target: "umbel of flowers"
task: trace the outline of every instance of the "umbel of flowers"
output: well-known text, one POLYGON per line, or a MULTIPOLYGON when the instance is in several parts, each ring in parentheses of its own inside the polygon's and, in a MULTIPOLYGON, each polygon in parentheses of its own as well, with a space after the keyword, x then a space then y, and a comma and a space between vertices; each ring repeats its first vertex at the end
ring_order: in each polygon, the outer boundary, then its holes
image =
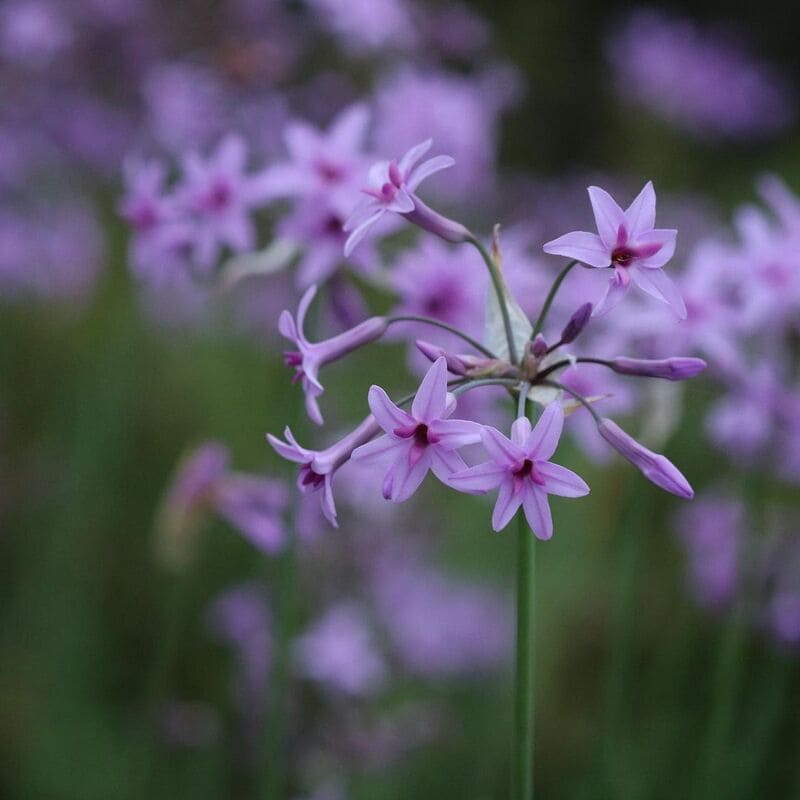
POLYGON ((304 334, 304 318, 317 290, 313 286, 304 294, 296 317, 284 310, 278 329, 291 344, 284 357, 303 390, 310 419, 319 425, 323 422, 317 399, 323 394, 322 368, 381 338, 390 328, 405 323, 426 324, 463 340, 466 352, 456 352, 422 340, 416 346, 432 363, 416 391, 394 401, 376 384, 369 389, 367 400, 371 413, 350 433, 323 451, 302 447, 287 427, 284 440, 268 434, 269 443, 282 457, 299 464, 298 487, 302 493, 317 493, 326 519, 337 525, 333 483, 336 472, 347 460, 373 461, 383 471, 382 497, 398 504, 411 498, 429 473, 454 491, 472 494, 497 493, 491 524, 499 532, 522 510, 520 530, 517 587, 517 720, 513 786, 516 799, 532 797, 533 704, 532 697, 530 606, 533 558, 530 531, 544 541, 554 534, 549 495, 577 498, 590 492, 587 483, 570 469, 551 460, 557 450, 566 412, 583 406, 595 421, 598 435, 660 488, 688 500, 694 493, 686 478, 666 457, 647 448, 593 408, 593 398, 584 396, 561 379, 562 373, 582 363, 596 364, 621 375, 675 381, 691 378, 707 366, 700 358, 676 357, 649 360, 613 355, 572 355, 567 347, 579 337, 587 339, 593 316, 611 311, 633 286, 672 309, 679 319, 687 315, 680 293, 663 270, 674 252, 677 231, 655 228, 656 193, 649 182, 625 211, 601 188, 588 189, 598 232, 571 232, 545 245, 545 252, 570 258, 544 299, 537 320, 529 320, 507 286, 501 267, 499 236, 496 232, 488 249, 467 227, 436 212, 415 193, 425 178, 453 165, 454 160, 443 155, 421 161, 433 143, 429 140, 410 149, 401 159, 372 166, 364 199, 342 226, 349 235, 343 247, 347 256, 370 235, 371 229, 387 216, 397 215, 450 243, 471 245, 479 251, 491 277, 484 342, 440 320, 417 316, 373 317, 330 339, 311 343, 304 334), (565 323, 557 340, 548 342, 541 333, 559 287, 576 264, 612 272, 606 293, 596 306, 588 297, 565 323), (500 386, 507 390, 515 410, 509 434, 479 420, 459 418, 458 398, 467 392, 500 386), (486 456, 478 464, 467 465, 461 451, 478 444, 486 456))

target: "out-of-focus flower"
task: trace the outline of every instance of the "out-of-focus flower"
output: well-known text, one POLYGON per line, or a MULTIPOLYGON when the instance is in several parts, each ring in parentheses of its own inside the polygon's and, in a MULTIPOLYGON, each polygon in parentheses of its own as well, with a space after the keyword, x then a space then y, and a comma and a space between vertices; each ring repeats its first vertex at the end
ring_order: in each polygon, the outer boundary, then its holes
POLYGON ((442 482, 447 483, 451 475, 467 466, 455 450, 480 441, 480 426, 475 422, 447 419, 455 409, 455 399, 447 390, 447 373, 446 360, 440 357, 429 369, 414 398, 410 414, 393 403, 383 389, 373 385, 369 392, 369 404, 373 415, 385 433, 373 442, 359 447, 353 454, 353 459, 379 458, 392 460, 383 483, 383 496, 395 502, 404 502, 416 491, 430 469, 442 482))
POLYGON ((315 20, 324 23, 348 51, 356 55, 362 55, 365 51, 384 51, 388 49, 405 49, 414 45, 416 36, 409 8, 406 0, 310 0, 310 4, 315 20))
POLYGON ((618 357, 610 360, 611 367, 616 373, 645 377, 655 377, 673 381, 679 381, 691 378, 703 371, 707 365, 702 359, 691 357, 672 357, 664 359, 642 359, 622 357, 618 357))
POLYGON ((742 548, 744 532, 744 507, 741 502, 722 495, 707 495, 682 510, 677 519, 676 530, 686 550, 691 587, 699 603, 713 609, 721 609, 730 605, 737 591, 739 570, 738 561, 742 548))
POLYGON ((595 308, 594 314, 599 315, 611 310, 626 294, 632 281, 643 291, 670 306, 680 318, 686 318, 686 309, 679 290, 661 269, 674 254, 677 231, 672 229, 655 229, 656 198, 652 182, 648 182, 637 197, 624 212, 609 194, 599 187, 591 186, 588 190, 599 234, 580 231, 571 232, 545 244, 545 252, 574 259, 596 268, 614 267, 614 273, 604 297, 595 308))
POLYGON ((589 493, 589 486, 573 471, 548 461, 555 451, 563 428, 564 413, 560 404, 555 402, 546 407, 534 428, 526 417, 517 418, 512 426, 510 439, 495 429, 484 426, 481 435, 481 441, 491 460, 465 470, 452 476, 450 482, 453 487, 462 491, 479 494, 498 488, 498 495, 492 519, 492 528, 499 532, 509 523, 521 505, 529 525, 537 537, 544 540, 550 539, 553 532, 552 518, 547 498, 548 494, 570 497, 580 497, 589 493))
POLYGON ((325 200, 330 204, 348 200, 358 186, 365 164, 363 149, 370 117, 366 106, 359 103, 346 108, 337 115, 324 133, 306 122, 296 121, 288 123, 284 131, 284 139, 290 160, 271 165, 263 175, 263 188, 268 197, 313 198, 318 202, 325 200))
POLYGON ((247 175, 245 171, 247 156, 247 147, 243 138, 229 134, 220 143, 212 155, 205 160, 193 151, 184 158, 182 180, 176 189, 176 196, 189 212, 195 224, 195 259, 199 268, 206 270, 213 265, 222 246, 226 246, 235 252, 245 252, 255 249, 255 230, 250 215, 251 211, 265 202, 263 175, 247 175))
POLYGON ((513 629, 511 608, 505 597, 490 588, 444 574, 414 557, 390 549, 371 567, 370 584, 377 610, 388 633, 394 650, 403 666, 415 674, 430 678, 466 676, 496 668, 507 661, 513 646, 513 629))
POLYGON ((217 513, 225 519, 256 547, 268 553, 278 551, 285 543, 285 532, 281 516, 289 503, 286 488, 282 482, 254 475, 232 472, 229 467, 230 457, 228 449, 218 442, 206 442, 183 459, 178 468, 166 495, 161 514, 159 545, 161 556, 166 562, 176 566, 182 566, 191 553, 192 543, 198 527, 209 514, 217 513))
POLYGON ((369 416, 355 429, 333 445, 322 451, 310 450, 299 445, 288 427, 284 430, 285 442, 270 434, 266 435, 268 442, 279 455, 288 460, 300 465, 297 481, 298 489, 304 493, 320 492, 320 504, 324 515, 331 525, 338 527, 332 489, 332 482, 335 472, 350 459, 355 449, 370 440, 381 428, 373 416, 369 416))
POLYGON ((58 4, 36 0, 11 0, 0 7, 0 57, 28 69, 43 69, 49 67, 55 60, 69 49, 74 39, 74 33, 68 15, 64 14, 58 4))
POLYGON ((380 153, 400 153, 429 137, 436 141, 438 147, 453 157, 459 168, 444 181, 439 181, 429 189, 432 197, 442 201, 476 205, 492 194, 496 181, 495 159, 498 150, 499 120, 502 112, 516 101, 520 81, 512 68, 498 67, 475 75, 466 76, 441 70, 403 68, 391 74, 376 88, 375 141, 376 151, 380 153))
POLYGON ((709 27, 703 28, 692 19, 670 16, 656 9, 642 8, 633 12, 627 21, 616 25, 606 47, 607 56, 614 70, 619 93, 623 100, 640 105, 677 126, 700 136, 748 139, 775 134, 789 125, 796 114, 793 94, 784 77, 771 66, 753 57, 743 42, 709 27))
POLYGON ((380 688, 386 678, 386 666, 375 645, 365 611, 354 603, 342 602, 328 609, 294 644, 294 658, 296 667, 300 674, 333 690, 352 695, 370 694, 380 688))
POLYGON ((369 231, 388 212, 393 212, 451 242, 462 242, 468 238, 469 232, 460 224, 446 219, 425 205, 414 193, 423 180, 455 163, 451 157, 442 155, 434 157, 416 166, 434 142, 430 139, 411 148, 399 161, 379 162, 371 167, 369 173, 369 188, 363 190, 369 197, 353 212, 344 225, 344 230, 349 233, 343 252, 348 256, 369 231))
POLYGON ((279 319, 279 329, 281 334, 297 346, 298 350, 285 352, 286 364, 296 370, 295 380, 302 380, 306 409, 310 418, 318 424, 323 424, 323 419, 316 400, 325 391, 319 381, 318 374, 320 368, 381 337, 387 328, 387 319, 383 317, 373 317, 364 321, 355 327, 322 342, 312 343, 307 340, 303 332, 304 321, 308 309, 316 293, 316 286, 312 285, 304 294, 299 304, 296 322, 288 311, 284 310, 279 319))

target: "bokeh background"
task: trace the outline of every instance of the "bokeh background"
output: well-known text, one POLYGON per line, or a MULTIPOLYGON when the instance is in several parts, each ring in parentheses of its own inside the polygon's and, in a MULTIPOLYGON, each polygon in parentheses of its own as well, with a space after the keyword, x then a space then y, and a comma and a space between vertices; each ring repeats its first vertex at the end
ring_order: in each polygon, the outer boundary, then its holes
MULTIPOLYGON (((488 504, 429 482, 408 505, 388 511, 364 471, 341 472, 339 530, 328 529, 263 436, 290 423, 302 442, 321 447, 362 418, 371 382, 399 396, 416 387, 422 363, 403 340, 373 346, 326 371, 323 432, 305 418, 300 389, 291 384, 275 323, 310 281, 306 256, 331 243, 309 229, 315 198, 263 198, 247 209, 256 239, 197 257, 198 233, 154 245, 133 206, 147 196, 145 159, 157 159, 173 199, 187 190, 191 154, 204 163, 229 133, 243 138, 253 176, 287 161, 285 126, 298 118, 325 129, 341 110, 361 100, 372 112, 363 154, 392 157, 429 135, 459 163, 420 193, 485 236, 497 220, 507 228, 506 269, 524 307, 534 314, 559 264, 541 253, 543 241, 592 223, 584 187, 599 182, 625 204, 652 178, 659 196, 659 224, 681 231, 671 274, 681 277, 691 319, 680 325, 651 302, 618 309, 596 336, 595 348, 704 356, 711 369, 678 393, 608 386, 608 411, 680 466, 698 492, 692 505, 659 492, 626 462, 600 449, 586 420, 576 419, 558 454, 593 487, 588 499, 554 503, 556 535, 537 545, 537 793, 541 798, 787 798, 800 796, 800 496, 800 199, 797 33, 779 4, 523 2, 392 0, 0 0, 0 797, 51 800, 159 797, 392 800, 402 798, 499 798, 507 796, 512 713, 514 536, 490 534, 488 504), (176 477, 199 451, 222 494, 193 494, 176 477), (220 499, 245 473, 253 477, 256 498, 220 499)), ((405 229, 350 264, 334 256, 314 274, 325 286, 310 323, 319 339, 372 311, 422 308, 481 331, 482 298, 471 258, 405 229)), ((555 324, 603 287, 587 277, 568 287, 555 324)), ((505 426, 497 405, 472 410, 505 426)))

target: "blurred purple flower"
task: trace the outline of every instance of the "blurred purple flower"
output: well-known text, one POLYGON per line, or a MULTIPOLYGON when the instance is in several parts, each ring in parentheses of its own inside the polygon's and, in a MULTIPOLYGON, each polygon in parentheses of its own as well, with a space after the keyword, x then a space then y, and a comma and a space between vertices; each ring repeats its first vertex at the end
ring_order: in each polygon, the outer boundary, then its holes
POLYGON ((555 451, 563 428, 564 414, 561 404, 554 402, 546 407, 534 428, 526 417, 517 418, 512 426, 510 439, 495 429, 484 425, 481 435, 481 441, 491 460, 457 473, 450 478, 450 485, 459 490, 480 495, 494 489, 499 489, 492 520, 493 530, 499 531, 506 527, 518 509, 522 507, 529 525, 539 540, 552 538, 553 526, 547 495, 552 494, 567 497, 580 497, 589 493, 589 486, 573 471, 548 461, 555 451))
POLYGON ((656 198, 652 182, 648 182, 637 197, 624 212, 608 193, 596 186, 591 186, 588 190, 599 234, 577 231, 568 233, 543 245, 545 252, 577 260, 595 268, 614 267, 614 274, 609 283, 606 294, 594 310, 595 315, 604 314, 617 305, 627 292, 632 281, 643 291, 670 306, 680 318, 686 318, 686 309, 679 291, 661 269, 674 254, 677 231, 670 229, 655 229, 656 198))
POLYGON ((216 511, 244 536, 253 545, 268 554, 273 554, 283 549, 286 541, 286 532, 282 517, 288 505, 288 493, 284 483, 277 480, 248 475, 233 473, 223 479, 216 492, 215 503, 216 511))
POLYGON ((342 602, 327 609, 322 617, 295 641, 293 650, 296 669, 305 677, 326 686, 335 691, 357 696, 371 694, 381 687, 386 677, 386 667, 383 659, 378 651, 364 610, 354 603, 342 602))
POLYGON ((346 49, 354 55, 363 56, 365 52, 408 48, 414 44, 416 37, 407 0, 308 0, 314 20, 326 26, 342 43, 346 49))
POLYGON ((50 67, 55 60, 69 50, 74 40, 74 33, 68 17, 57 4, 40 0, 9 0, 0 9, 0 56, 24 68, 38 70, 50 67))
POLYGON ((445 358, 439 358, 429 369, 414 398, 410 414, 393 403, 383 389, 374 385, 369 389, 369 403, 372 413, 386 434, 373 441, 358 448, 353 453, 353 459, 383 458, 392 460, 383 483, 383 496, 395 502, 405 502, 418 488, 430 470, 446 484, 452 474, 466 466, 456 450, 480 440, 480 426, 472 421, 447 419, 456 408, 455 398, 447 390, 447 370, 445 358))
POLYGON ((741 502, 721 495, 713 494, 699 498, 692 504, 681 510, 677 518, 676 530, 686 550, 690 581, 694 595, 701 605, 714 609, 721 609, 729 606, 733 600, 738 586, 738 559, 743 543, 745 519, 745 509, 741 502))
POLYGON ((655 9, 643 8, 634 11, 626 21, 617 25, 605 48, 615 74, 620 96, 625 100, 645 107, 658 116, 690 132, 701 136, 746 139, 775 134, 787 127, 795 117, 794 94, 783 77, 772 67, 754 58, 742 42, 710 27, 702 27, 692 19, 671 16, 655 9))

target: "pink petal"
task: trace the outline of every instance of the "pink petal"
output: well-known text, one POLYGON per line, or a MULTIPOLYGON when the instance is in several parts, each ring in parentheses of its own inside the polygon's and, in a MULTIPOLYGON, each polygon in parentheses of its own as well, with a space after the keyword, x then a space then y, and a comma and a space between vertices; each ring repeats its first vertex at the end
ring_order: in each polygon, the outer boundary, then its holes
POLYGON ((298 341, 298 335, 294 320, 291 314, 288 310, 283 310, 279 316, 278 329, 282 336, 294 342, 298 341))
POLYGON ((343 110, 333 121, 328 131, 328 139, 337 149, 347 152, 359 151, 363 145, 366 132, 370 119, 370 113, 366 104, 356 103, 343 110))
POLYGON ((383 435, 370 442, 360 446, 354 450, 351 456, 352 460, 359 460, 378 459, 385 456, 400 445, 397 440, 388 435, 383 435))
POLYGON ((484 426, 481 432, 481 441, 489 456, 498 464, 506 468, 514 468, 524 460, 524 451, 513 443, 499 431, 494 428, 488 426, 484 426))
POLYGON ((598 231, 600 238, 608 250, 612 249, 617 245, 618 233, 621 226, 626 227, 626 219, 625 214, 607 191, 595 186, 589 186, 588 191, 598 231))
POLYGON ((543 249, 546 253, 563 256, 567 258, 574 259, 593 267, 601 268, 610 266, 611 262, 610 248, 606 247, 598 235, 592 233, 580 231, 573 231, 543 245, 543 249))
POLYGON ((307 414, 312 421, 318 425, 323 425, 324 421, 317 400, 317 396, 322 393, 315 388, 305 391, 305 406, 307 414))
POLYGON ((447 372, 446 361, 445 357, 439 357, 428 370, 417 392, 412 404, 412 417, 421 422, 428 423, 441 418, 445 412, 447 391, 447 372))
POLYGON ((624 213, 627 224, 629 238, 635 241, 644 234, 654 229, 656 210, 656 197, 652 181, 648 181, 639 194, 624 213))
POLYGON ((532 430, 530 420, 526 417, 519 417, 512 423, 511 432, 511 441, 515 444, 524 449, 532 430))
POLYGON ((408 500, 420 486, 426 475, 431 465, 431 456, 426 451, 419 460, 412 466, 407 452, 403 452, 395 462, 391 469, 392 474, 391 493, 391 501, 399 503, 408 500))
POLYGON ((655 229, 641 236, 636 242, 637 246, 660 244, 661 248, 651 256, 638 260, 638 266, 649 268, 659 268, 664 266, 672 257, 675 250, 677 234, 677 230, 671 229, 655 229))
POLYGON ((550 458, 555 451, 561 435, 564 419, 564 413, 561 404, 557 402, 552 402, 544 410, 532 431, 525 447, 526 454, 533 459, 545 461, 550 458))
POLYGON ((547 540, 552 537, 553 529, 552 517, 546 493, 540 489, 527 485, 523 494, 523 505, 526 518, 535 536, 541 540, 547 540))
POLYGON ((405 188, 401 188, 397 192, 392 201, 385 207, 390 211, 403 214, 413 212, 415 205, 413 198, 405 188))
POLYGON ((369 230, 385 213, 385 209, 378 207, 372 215, 367 218, 352 231, 345 243, 344 250, 345 257, 349 257, 354 249, 366 235, 369 230))
POLYGON ((631 270, 632 279, 640 289, 651 296, 669 305, 680 319, 686 319, 687 313, 683 298, 678 288, 668 276, 660 269, 641 269, 634 266, 631 270))
POLYGON ((343 231, 350 232, 360 225, 363 222, 374 215, 379 208, 381 208, 374 198, 365 198, 351 213, 344 222, 342 226, 343 231))
POLYGON ((372 385, 368 394, 368 404, 373 415, 383 430, 387 433, 391 433, 398 428, 405 428, 414 424, 414 419, 404 411, 394 404, 383 389, 376 385, 372 385))
POLYGON ((280 456, 292 462, 304 464, 310 462, 312 458, 311 454, 303 449, 284 442, 271 434, 267 434, 267 439, 269 443, 280 456))
POLYGON ((319 148, 319 132, 305 122, 294 121, 288 123, 284 130, 284 141, 293 161, 310 161, 315 157, 319 148))
POLYGON ((292 161, 284 164, 275 164, 250 180, 247 186, 247 199, 251 202, 261 202, 277 198, 298 196, 308 193, 314 186, 314 182, 309 174, 305 170, 298 168, 292 161))
POLYGON ((298 307, 297 320, 297 327, 300 339, 305 342, 305 338, 303 334, 304 321, 308 310, 316 294, 317 290, 316 285, 312 285, 306 290, 302 296, 298 307))
POLYGON ((385 160, 374 163, 371 165, 368 171, 368 184, 376 188, 379 188, 389 181, 389 170, 390 162, 385 160))
POLYGON ((431 147, 433 143, 433 139, 428 139, 411 148, 399 161, 398 167, 402 176, 406 178, 413 167, 431 147))
POLYGON ((572 471, 560 465, 546 461, 536 463, 536 467, 539 473, 545 480, 544 489, 547 493, 565 497, 579 497, 587 495, 590 491, 589 487, 582 478, 572 471))
POLYGON ((513 492, 513 482, 509 479, 504 481, 500 484, 497 498, 492 517, 492 526, 494 531, 500 531, 510 522, 522 502, 523 496, 522 492, 513 492))
POLYGON ((452 157, 444 155, 440 155, 423 162, 420 166, 413 170, 411 174, 406 181, 406 185, 411 192, 415 191, 418 186, 426 179, 435 173, 453 166, 456 162, 452 157))
POLYGON ((241 136, 234 134, 228 134, 220 144, 216 154, 216 160, 219 166, 223 168, 226 172, 237 174, 242 172, 246 163, 247 153, 247 146, 245 141, 241 136))
POLYGON ((629 288, 629 282, 623 281, 615 274, 609 281, 604 295, 596 305, 591 316, 598 317, 604 315, 613 309, 625 296, 629 288))
POLYGON ((323 491, 320 497, 320 503, 323 514, 328 521, 333 527, 338 528, 337 515, 332 490, 332 476, 325 475, 323 491))
POLYGON ((447 451, 438 446, 433 446, 428 448, 431 456, 431 469, 437 478, 444 483, 449 485, 449 479, 454 473, 466 470, 466 464, 458 453, 453 451, 447 451))
POLYGON ((483 494, 497 487, 508 473, 507 469, 493 461, 489 461, 466 469, 456 474, 450 476, 448 483, 452 488, 466 493, 483 494))
POLYGON ((430 433, 439 439, 438 446, 446 450, 452 450, 480 442, 481 438, 481 424, 466 420, 458 420, 436 419, 429 426, 430 433))

